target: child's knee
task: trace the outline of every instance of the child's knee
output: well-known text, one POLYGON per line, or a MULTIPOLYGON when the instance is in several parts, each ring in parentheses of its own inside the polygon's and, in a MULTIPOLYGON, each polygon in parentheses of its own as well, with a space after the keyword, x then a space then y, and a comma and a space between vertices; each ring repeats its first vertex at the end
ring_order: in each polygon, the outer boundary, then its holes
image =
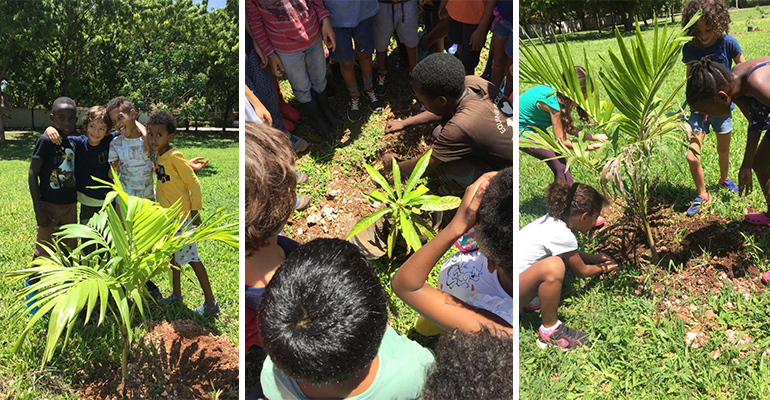
POLYGON ((557 256, 551 256, 541 261, 544 262, 544 270, 545 272, 544 281, 551 282, 562 281, 564 277, 566 270, 566 266, 563 259, 557 256))
POLYGON ((686 158, 688 163, 693 164, 699 164, 700 162, 700 154, 696 155, 693 151, 692 149, 688 149, 686 158))

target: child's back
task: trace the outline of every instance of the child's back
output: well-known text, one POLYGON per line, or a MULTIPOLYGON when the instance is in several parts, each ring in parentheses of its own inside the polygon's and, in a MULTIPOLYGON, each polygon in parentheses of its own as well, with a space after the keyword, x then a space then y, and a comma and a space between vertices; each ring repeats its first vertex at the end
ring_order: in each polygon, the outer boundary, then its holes
POLYGON ((282 264, 266 287, 259 307, 259 325, 264 347, 268 355, 262 370, 261 381, 264 393, 268 398, 295 399, 313 398, 402 399, 413 399, 418 397, 424 381, 427 366, 433 362, 433 355, 418 344, 400 335, 387 324, 387 301, 379 279, 366 259, 353 244, 337 239, 317 239, 300 247, 282 264))

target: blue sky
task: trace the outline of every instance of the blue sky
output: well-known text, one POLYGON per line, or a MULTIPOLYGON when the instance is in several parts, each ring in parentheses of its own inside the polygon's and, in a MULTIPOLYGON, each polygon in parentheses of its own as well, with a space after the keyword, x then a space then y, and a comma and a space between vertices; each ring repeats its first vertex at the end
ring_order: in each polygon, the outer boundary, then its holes
MULTIPOLYGON (((216 8, 221 8, 225 7, 226 3, 226 0, 209 0, 208 3, 209 8, 213 7, 216 8)), ((195 4, 196 3, 201 3, 201 0, 193 0, 195 4)))

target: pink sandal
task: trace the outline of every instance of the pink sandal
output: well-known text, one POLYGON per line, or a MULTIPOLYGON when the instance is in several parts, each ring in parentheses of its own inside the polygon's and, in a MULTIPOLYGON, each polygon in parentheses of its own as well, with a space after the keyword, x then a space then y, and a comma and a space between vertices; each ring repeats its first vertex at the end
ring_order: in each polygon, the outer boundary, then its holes
POLYGON ((745 221, 755 225, 770 225, 770 219, 767 214, 767 212, 754 212, 752 213, 747 213, 744 218, 745 221))
POLYGON ((766 284, 766 285, 770 285, 770 270, 763 274, 761 278, 762 282, 766 284))

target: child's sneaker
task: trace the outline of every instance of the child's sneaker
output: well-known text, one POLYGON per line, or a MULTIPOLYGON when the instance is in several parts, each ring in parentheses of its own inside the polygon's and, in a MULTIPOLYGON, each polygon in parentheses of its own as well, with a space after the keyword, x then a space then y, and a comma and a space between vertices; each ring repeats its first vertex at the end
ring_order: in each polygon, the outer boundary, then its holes
POLYGON ((761 278, 762 282, 766 284, 766 285, 770 285, 770 270, 769 270, 764 274, 763 274, 761 278))
POLYGON ((214 316, 220 313, 220 308, 217 301, 215 301, 214 305, 210 306, 204 301, 200 306, 192 310, 195 313, 205 318, 214 316))
POLYGON ((725 188, 734 193, 738 193, 739 192, 739 188, 738 187, 730 178, 727 178, 723 181, 720 179, 718 183, 719 187, 725 188))
POLYGON ((287 133, 293 148, 295 152, 299 153, 307 149, 308 145, 308 142, 304 139, 300 137, 294 135, 290 133, 287 133))
POLYGON ((160 301, 162 305, 166 306, 170 305, 174 303, 181 302, 183 301, 183 296, 174 294, 172 293, 173 294, 166 298, 164 298, 160 301))
POLYGON ((348 119, 352 122, 356 122, 361 118, 360 103, 360 99, 357 94, 352 93, 348 104, 347 115, 348 119))
POLYGON ((690 207, 687 209, 686 214, 688 216, 692 216, 700 212, 702 206, 705 202, 709 201, 710 197, 707 195, 705 199, 699 195, 694 200, 690 207))
POLYGON ((378 99, 374 91, 374 86, 373 84, 369 86, 366 92, 368 99, 367 103, 371 111, 377 112, 383 109, 382 101, 378 99))
POLYGON ((375 77, 374 90, 375 94, 380 95, 380 96, 385 94, 386 90, 385 81, 385 74, 379 74, 375 77))
POLYGON ((526 312, 534 312, 540 309, 540 304, 539 297, 535 297, 532 301, 522 308, 526 312))
POLYGON ((558 327, 554 331, 547 335, 542 332, 542 326, 540 327, 539 332, 540 337, 537 341, 537 346, 542 349, 545 349, 549 345, 561 348, 563 351, 587 344, 588 338, 588 334, 582 331, 567 327, 564 323, 560 323, 558 327))

